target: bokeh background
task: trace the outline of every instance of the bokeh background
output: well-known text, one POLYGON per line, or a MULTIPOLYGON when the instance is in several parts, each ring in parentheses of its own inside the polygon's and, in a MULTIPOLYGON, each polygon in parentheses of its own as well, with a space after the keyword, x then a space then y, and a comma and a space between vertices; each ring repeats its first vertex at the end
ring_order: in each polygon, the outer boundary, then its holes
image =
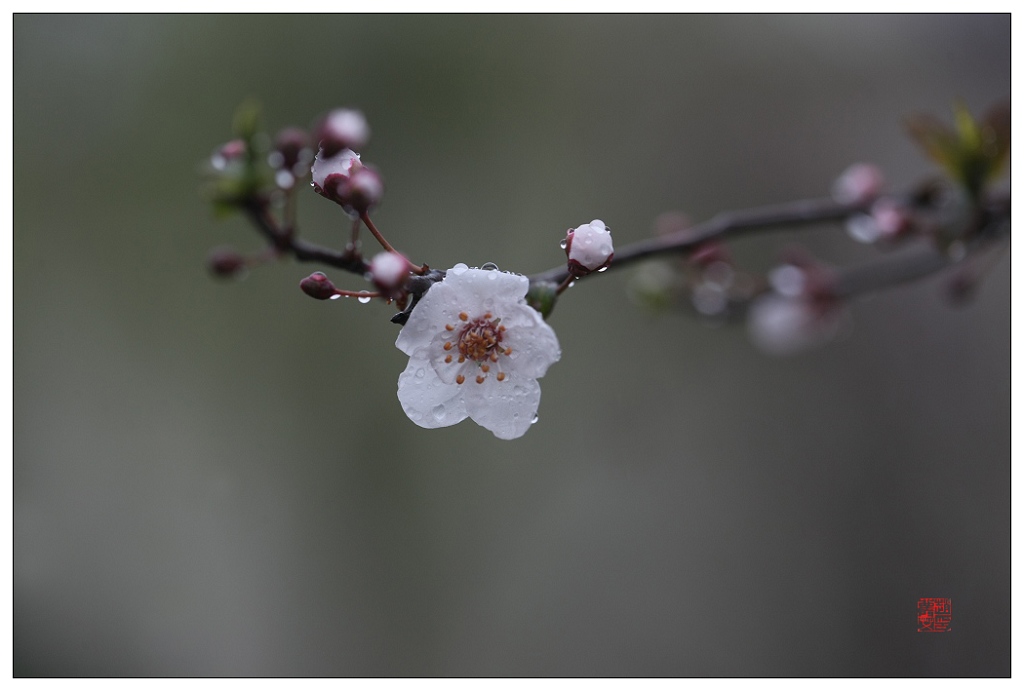
MULTIPOLYGON (((710 329, 682 313, 654 316, 629 301, 627 270, 574 287, 551 316, 564 356, 544 379, 540 421, 520 440, 505 443, 468 421, 444 430, 423 431, 404 417, 394 392, 404 360, 385 306, 309 300, 296 286, 314 267, 285 261, 228 284, 207 277, 207 250, 223 243, 255 251, 261 242, 241 218, 215 221, 200 194, 200 162, 229 137, 233 111, 246 97, 261 100, 269 128, 308 124, 332 106, 364 110, 375 133, 363 157, 381 168, 389 189, 376 221, 400 249, 436 267, 487 262, 527 274, 559 264, 564 229, 601 217, 621 244, 649 236, 658 213, 681 209, 698 221, 722 210, 823 195, 848 163, 872 160, 900 190, 933 170, 902 133, 901 121, 913 111, 947 115, 957 96, 976 112, 1009 95, 1010 24, 1008 16, 14 16, 14 501, 14 673, 27 675, 1008 675, 1010 670, 1009 259, 1004 257, 968 306, 949 306, 938 278, 858 301, 847 338, 804 356, 775 360, 754 349, 742 327, 710 329), (953 599, 952 632, 917 634, 916 603, 921 596, 953 599)), ((800 240, 826 261, 848 264, 874 256, 835 227, 747 240, 738 251, 746 262, 766 268, 787 243, 800 240)), ((340 247, 345 226, 334 206, 310 193, 301 197, 300 224, 307 238, 340 247)))

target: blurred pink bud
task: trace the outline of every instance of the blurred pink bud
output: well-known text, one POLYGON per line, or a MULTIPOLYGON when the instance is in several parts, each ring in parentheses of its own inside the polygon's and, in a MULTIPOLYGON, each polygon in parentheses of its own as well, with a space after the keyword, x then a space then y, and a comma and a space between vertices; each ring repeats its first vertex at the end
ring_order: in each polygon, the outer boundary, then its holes
POLYGON ((210 162, 214 169, 221 171, 225 169, 230 163, 240 160, 246 153, 246 145, 244 141, 240 139, 236 139, 226 143, 217 149, 211 157, 210 162))
POLYGON ((906 233, 912 228, 913 222, 910 210, 899 202, 886 198, 878 200, 872 207, 871 214, 882 239, 892 239, 906 233))
POLYGON ((884 184, 884 176, 878 167, 871 164, 859 163, 851 166, 845 170, 835 182, 832 189, 833 199, 842 204, 858 205, 868 203, 879 195, 884 184))
POLYGON ((219 248, 212 251, 208 258, 208 268, 215 276, 226 278, 232 277, 241 271, 246 267, 246 260, 241 254, 231 248, 219 248))
POLYGON ((319 146, 330 157, 344 149, 360 149, 367 143, 370 133, 366 120, 361 112, 349 109, 337 109, 332 111, 319 122, 316 130, 316 134, 319 146))
POLYGON ((827 304, 802 298, 787 297, 772 293, 757 299, 752 305, 748 313, 748 332, 755 345, 770 355, 791 355, 823 344, 832 339, 839 331, 844 315, 837 303, 827 304))
POLYGON ((391 293, 403 287, 409 275, 410 263, 403 255, 395 252, 381 252, 371 260, 369 272, 371 280, 382 292, 391 293))
POLYGON ((384 190, 382 178, 374 169, 361 165, 352 169, 349 176, 340 181, 337 188, 338 201, 347 209, 351 209, 360 214, 364 213, 381 202, 384 190))
POLYGON ((731 258, 728 249, 724 243, 716 240, 709 240, 695 247, 689 256, 690 261, 695 265, 702 268, 706 268, 717 263, 731 263, 731 258))
POLYGON ((327 276, 321 272, 316 272, 300 281, 300 288, 309 296, 319 300, 326 300, 335 296, 336 292, 336 288, 327 276))
POLYGON ((270 163, 272 167, 285 170, 292 173, 299 173, 295 169, 302 160, 308 165, 311 153, 309 149, 309 136, 304 130, 292 127, 281 130, 276 137, 270 163))
POLYGON ((603 271, 609 266, 614 255, 613 245, 610 230, 608 230, 603 221, 594 219, 591 223, 582 225, 574 229, 570 229, 562 245, 565 250, 568 260, 568 270, 571 275, 577 278, 587 275, 594 271, 603 271))

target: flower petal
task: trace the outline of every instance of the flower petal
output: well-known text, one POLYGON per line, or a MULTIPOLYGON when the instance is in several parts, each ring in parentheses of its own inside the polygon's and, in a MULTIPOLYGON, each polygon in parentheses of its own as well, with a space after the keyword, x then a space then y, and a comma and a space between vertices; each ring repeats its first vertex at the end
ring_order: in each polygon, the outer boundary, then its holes
POLYGON ((497 270, 467 269, 458 273, 450 270, 443 281, 457 292, 459 300, 468 304, 464 308, 490 310, 501 304, 514 303, 524 298, 529 287, 529 280, 524 276, 504 272, 497 270))
POLYGON ((466 407, 462 397, 462 393, 457 385, 447 384, 441 381, 428 361, 411 357, 408 365, 399 378, 398 397, 408 417, 419 426, 426 428, 436 428, 454 425, 467 417, 466 407))
POLYGON ((559 361, 561 353, 557 338, 553 330, 536 310, 526 305, 514 305, 514 309, 506 308, 503 322, 508 326, 507 337, 507 345, 513 349, 509 356, 515 369, 519 374, 527 377, 538 378, 544 375, 552 363, 559 361))
POLYGON ((488 377, 482 384, 468 383, 464 386, 464 395, 471 419, 478 424, 492 432, 497 438, 506 440, 521 437, 530 427, 538 411, 541 393, 540 387, 536 379, 520 377, 513 373, 506 381, 499 382, 493 377, 488 377))

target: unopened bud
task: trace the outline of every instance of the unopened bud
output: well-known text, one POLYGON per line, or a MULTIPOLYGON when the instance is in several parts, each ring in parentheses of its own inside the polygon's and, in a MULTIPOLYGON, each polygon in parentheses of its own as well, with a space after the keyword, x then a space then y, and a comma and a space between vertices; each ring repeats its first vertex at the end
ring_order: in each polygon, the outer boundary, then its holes
POLYGON ((380 252, 371 260, 369 272, 371 280, 382 292, 391 293, 403 287, 409 275, 410 263, 404 256, 396 252, 380 252))
POLYGON ((790 298, 775 294, 769 294, 754 301, 748 313, 748 331, 753 342, 762 350, 771 355, 791 355, 823 344, 832 339, 839 331, 844 318, 844 313, 838 304, 833 303, 826 305, 798 298, 790 298))
POLYGON ((352 172, 354 168, 360 166, 359 155, 348 149, 339 152, 333 156, 327 156, 325 151, 321 149, 312 165, 312 186, 317 193, 337 201, 337 189, 352 172))
POLYGON ((275 168, 284 170, 294 174, 299 173, 296 168, 303 160, 308 166, 310 153, 309 148, 309 136, 305 131, 299 128, 292 127, 281 130, 276 137, 270 163, 275 168))
POLYGON ((229 278, 234 276, 246 267, 246 260, 241 254, 231 248, 219 248, 212 251, 208 258, 208 268, 214 275, 223 278, 229 278))
POLYGON ((569 230, 563 245, 568 259, 568 272, 577 279, 594 271, 602 271, 610 265, 614 254, 611 234, 603 222, 596 219, 590 223, 569 230))
POLYGON ((361 112, 349 109, 337 109, 332 111, 319 122, 316 130, 316 134, 319 145, 324 151, 327 156, 331 156, 345 149, 360 149, 367 143, 370 133, 366 120, 361 112))
POLYGON ((725 244, 716 240, 709 240, 697 246, 692 252, 689 257, 690 261, 695 265, 701 268, 707 268, 718 263, 731 263, 731 258, 728 249, 725 244))
POLYGON ((332 298, 336 293, 336 288, 327 276, 321 272, 315 272, 302 280, 299 287, 309 296, 319 300, 326 300, 332 298))
POLYGON ((910 210, 900 203, 890 199, 880 199, 872 206, 871 215, 878 229, 881 238, 888 239, 893 239, 910 231, 913 225, 913 220, 910 210))
POLYGON ((832 190, 833 197, 838 203, 854 205, 866 204, 879 195, 884 184, 884 177, 880 169, 876 166, 864 163, 858 163, 847 168, 834 183, 832 190))
POLYGON ((222 171, 230 164, 241 159, 246 153, 246 145, 244 141, 240 139, 236 139, 228 142, 219 147, 213 154, 210 159, 210 163, 215 170, 222 171))
POLYGON ((353 169, 348 177, 340 181, 337 190, 338 199, 343 206, 358 213, 364 213, 381 202, 384 190, 382 178, 374 169, 364 166, 353 167, 353 169))

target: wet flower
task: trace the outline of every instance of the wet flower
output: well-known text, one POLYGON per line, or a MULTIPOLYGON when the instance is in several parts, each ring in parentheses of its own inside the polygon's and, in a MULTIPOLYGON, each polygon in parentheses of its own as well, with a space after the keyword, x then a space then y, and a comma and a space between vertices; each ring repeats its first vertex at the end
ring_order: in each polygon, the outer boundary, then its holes
POLYGON ((611 262, 614 254, 611 234, 602 220, 594 220, 590 223, 582 225, 574 229, 570 229, 566 238, 563 243, 568 259, 568 270, 573 276, 579 278, 595 271, 600 271, 606 268, 611 262))
POLYGON ((493 270, 471 269, 460 263, 448 271, 443 281, 432 286, 419 301, 399 335, 395 346, 411 357, 408 365, 399 378, 398 397, 408 417, 423 428, 435 428, 453 425, 469 417, 504 440, 521 437, 535 419, 541 397, 538 380, 561 355, 557 337, 538 312, 524 302, 530 282, 525 277, 493 270))

